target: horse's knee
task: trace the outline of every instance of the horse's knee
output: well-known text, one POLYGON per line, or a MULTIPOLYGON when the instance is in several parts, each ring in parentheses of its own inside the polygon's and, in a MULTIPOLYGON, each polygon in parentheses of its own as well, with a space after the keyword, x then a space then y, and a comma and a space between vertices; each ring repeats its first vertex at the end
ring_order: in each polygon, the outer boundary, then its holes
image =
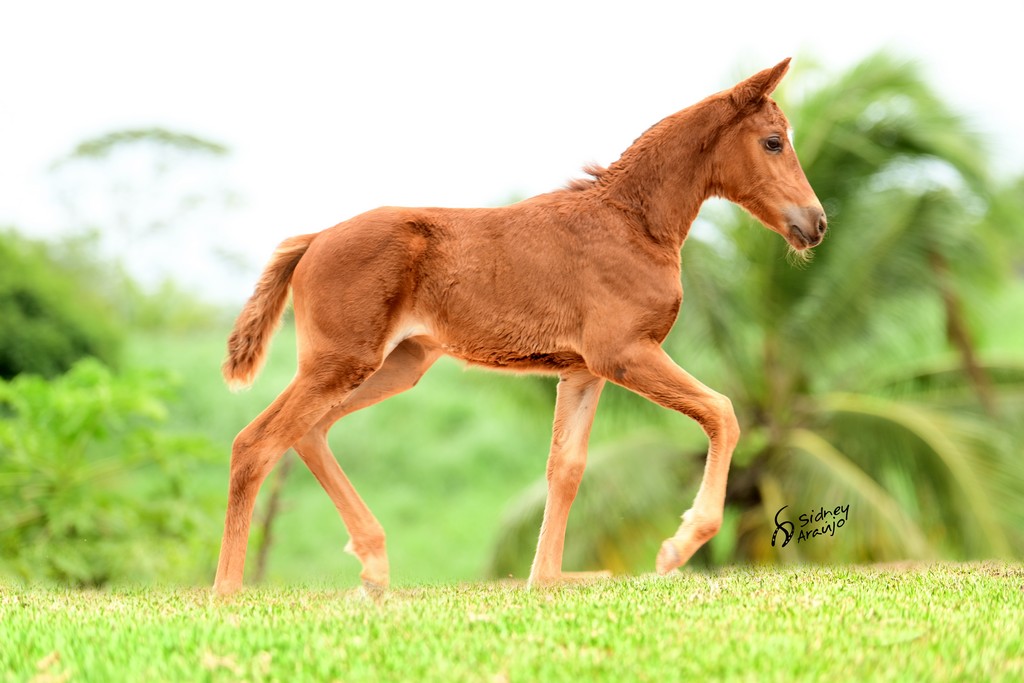
POLYGON ((546 474, 549 487, 574 490, 578 488, 583 476, 587 460, 585 450, 556 442, 554 449, 554 457, 550 457, 546 474))
POLYGON ((694 510, 689 510, 684 515, 683 519, 684 525, 690 528, 693 538, 701 544, 705 543, 715 536, 721 528, 723 520, 722 513, 700 513, 694 510))
POLYGON ((702 542, 707 542, 719 533, 722 523, 722 517, 711 518, 704 520, 695 527, 695 537, 702 542))
POLYGON ((713 416, 713 424, 709 425, 713 433, 721 436, 734 447, 740 435, 740 426, 732 402, 726 395, 716 394, 711 402, 713 416))
POLYGON ((548 468, 547 477, 550 487, 559 489, 576 490, 581 482, 585 468, 585 461, 579 460, 561 462, 558 466, 552 466, 548 468))

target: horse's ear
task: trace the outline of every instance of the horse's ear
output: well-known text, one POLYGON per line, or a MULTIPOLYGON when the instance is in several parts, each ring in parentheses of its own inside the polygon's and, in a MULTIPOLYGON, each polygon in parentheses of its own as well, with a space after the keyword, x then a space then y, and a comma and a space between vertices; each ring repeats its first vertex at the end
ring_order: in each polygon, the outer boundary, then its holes
POLYGON ((740 108, 757 104, 763 99, 771 94, 788 70, 791 58, 786 58, 774 67, 761 71, 733 87, 731 91, 731 98, 734 104, 740 108))

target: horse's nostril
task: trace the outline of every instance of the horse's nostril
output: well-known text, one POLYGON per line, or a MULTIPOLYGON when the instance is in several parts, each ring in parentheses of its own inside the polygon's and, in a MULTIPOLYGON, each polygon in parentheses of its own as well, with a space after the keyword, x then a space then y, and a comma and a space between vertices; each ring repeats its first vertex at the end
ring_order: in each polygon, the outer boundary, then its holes
POLYGON ((791 235, 795 235, 810 246, 814 246, 821 242, 827 227, 826 213, 819 206, 809 205, 798 207, 790 207, 785 214, 788 221, 788 230, 791 235))

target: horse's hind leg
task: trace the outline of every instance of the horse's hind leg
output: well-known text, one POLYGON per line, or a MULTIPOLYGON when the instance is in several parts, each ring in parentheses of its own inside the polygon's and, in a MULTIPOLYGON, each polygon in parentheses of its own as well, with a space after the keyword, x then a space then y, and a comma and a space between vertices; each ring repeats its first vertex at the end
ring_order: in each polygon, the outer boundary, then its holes
POLYGON ((287 449, 313 427, 333 406, 344 401, 353 388, 359 385, 372 367, 360 363, 340 361, 326 366, 348 368, 335 374, 326 381, 324 377, 301 370, 290 385, 255 419, 236 438, 232 447, 229 492, 224 531, 214 588, 218 594, 230 594, 241 588, 250 524, 258 490, 269 472, 287 449))
POLYGON ((352 485, 328 447, 327 434, 331 426, 342 417, 411 388, 441 354, 439 348, 416 339, 408 339, 397 346, 377 372, 372 375, 342 403, 334 408, 293 445, 296 451, 325 490, 339 512, 351 538, 347 549, 357 557, 362 565, 361 577, 365 587, 371 592, 386 588, 389 582, 389 566, 386 551, 384 530, 352 485))

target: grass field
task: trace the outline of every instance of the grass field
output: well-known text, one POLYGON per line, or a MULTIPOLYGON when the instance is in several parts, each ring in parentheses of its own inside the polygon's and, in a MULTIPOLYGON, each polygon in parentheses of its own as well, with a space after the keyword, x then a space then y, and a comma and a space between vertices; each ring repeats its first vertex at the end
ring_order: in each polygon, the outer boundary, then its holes
POLYGON ((144 589, 85 592, 7 586, 0 593, 0 671, 5 681, 548 681, 797 680, 864 681, 1021 680, 1024 675, 1024 565, 988 562, 923 566, 738 568, 707 574, 688 571, 665 580, 648 577, 622 578, 544 592, 526 592, 520 585, 503 583, 423 586, 394 590, 375 603, 358 592, 315 589, 256 589, 220 602, 203 589, 144 589))

